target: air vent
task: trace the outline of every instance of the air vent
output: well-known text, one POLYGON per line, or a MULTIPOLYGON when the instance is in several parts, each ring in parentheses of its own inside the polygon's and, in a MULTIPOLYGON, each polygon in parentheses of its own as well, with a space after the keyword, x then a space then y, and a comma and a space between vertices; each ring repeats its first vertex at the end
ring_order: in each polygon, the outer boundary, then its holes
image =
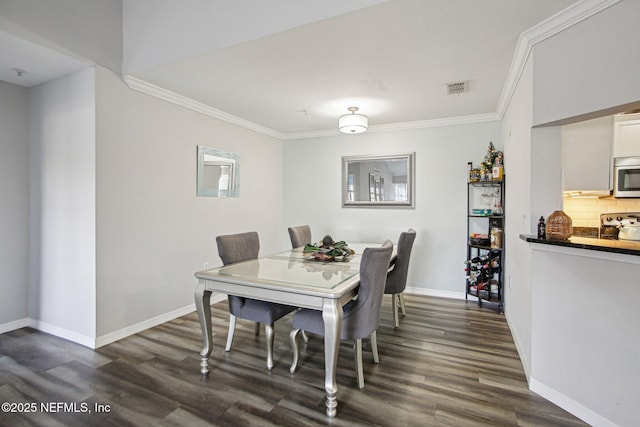
POLYGON ((460 94, 468 91, 468 81, 464 81, 460 82, 458 82, 446 83, 447 95, 460 94))

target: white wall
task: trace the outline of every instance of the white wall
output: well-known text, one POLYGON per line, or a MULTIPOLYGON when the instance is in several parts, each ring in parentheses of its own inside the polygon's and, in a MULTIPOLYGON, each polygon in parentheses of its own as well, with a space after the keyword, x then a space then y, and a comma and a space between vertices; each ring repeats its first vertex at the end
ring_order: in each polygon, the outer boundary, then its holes
MULTIPOLYGON (((284 147, 284 225, 289 226, 307 224, 311 226, 313 240, 319 240, 326 234, 344 241, 381 242, 387 238, 397 241, 400 233, 412 226, 417 232, 408 279, 408 287, 414 292, 464 298, 464 262, 466 255, 466 218, 467 161, 473 161, 477 166, 486 153, 490 140, 499 150, 502 146, 499 121, 406 131, 371 133, 291 141, 286 141, 284 147), (403 153, 415 151, 415 209, 387 208, 341 208, 341 157, 351 155, 369 155, 403 153)), ((506 171, 508 180, 509 165, 507 157, 506 171)))
POLYGON ((636 0, 624 0, 588 19, 561 32, 535 46, 534 76, 534 100, 533 121, 534 125, 544 124, 603 110, 613 107, 638 102, 640 98, 640 80, 637 72, 640 61, 640 39, 637 32, 640 3, 636 0))
POLYGON ((535 272, 532 276, 532 332, 531 389, 577 415, 593 426, 632 426, 638 424, 638 387, 640 383, 638 325, 640 321, 640 312, 637 307, 640 296, 638 281, 640 274, 640 263, 637 256, 619 255, 608 259, 586 258, 582 250, 560 251, 533 250, 532 257, 535 272))
POLYGON ((505 315, 508 321, 526 373, 530 374, 531 344, 531 268, 529 248, 520 241, 519 234, 529 234, 532 221, 532 202, 530 189, 532 185, 531 145, 532 89, 532 61, 528 60, 524 68, 518 85, 502 122, 505 158, 505 171, 508 175, 506 182, 506 201, 505 206, 506 226, 505 243, 506 253, 505 282, 505 315))
POLYGON ((29 307, 30 317, 37 321, 40 329, 89 345, 95 336, 95 125, 95 70, 90 68, 33 88, 29 92, 30 232, 30 254, 29 307))
POLYGON ((288 235, 283 223, 282 197, 283 162, 282 143, 270 137, 247 130, 128 89, 120 79, 103 69, 98 69, 97 78, 97 270, 97 333, 100 345, 148 326, 147 321, 171 313, 179 314, 193 309, 193 292, 197 282, 194 273, 202 268, 206 261, 213 267, 221 265, 215 244, 215 235, 256 230, 260 234, 262 254, 272 253, 289 246, 288 235), (204 145, 240 154, 240 198, 196 197, 196 145, 204 145))
POLYGON ((23 325, 28 316, 27 302, 28 280, 28 209, 29 193, 27 127, 27 89, 0 81, 0 244, 0 315, 0 333, 23 325))
MULTIPOLYGON (((595 426, 616 425, 634 425, 637 419, 637 386, 640 382, 640 372, 629 356, 640 354, 635 326, 639 320, 637 305, 638 266, 617 258, 586 258, 590 251, 576 250, 565 255, 546 251, 531 251, 535 244, 514 241, 516 232, 508 235, 507 273, 511 280, 511 287, 507 289, 507 316, 532 390, 595 426)), ((532 75, 526 69, 503 122, 506 160, 518 158, 517 177, 507 180, 510 187, 517 180, 524 186, 515 191, 508 191, 506 210, 508 229, 516 223, 520 233, 533 234, 538 217, 561 207, 560 129, 556 126, 531 129, 531 125, 563 122, 640 100, 637 73, 640 55, 636 32, 636 17, 640 15, 640 2, 623 1, 535 46, 531 55, 532 75), (528 152, 530 163, 524 163, 528 152)))

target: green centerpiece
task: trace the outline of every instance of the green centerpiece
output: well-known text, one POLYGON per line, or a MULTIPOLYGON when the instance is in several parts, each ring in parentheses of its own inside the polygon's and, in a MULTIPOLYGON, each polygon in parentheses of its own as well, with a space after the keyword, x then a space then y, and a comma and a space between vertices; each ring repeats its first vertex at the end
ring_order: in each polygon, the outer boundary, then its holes
POLYGON ((306 244, 302 252, 311 259, 318 261, 344 261, 351 255, 355 254, 354 250, 350 249, 345 241, 334 242, 332 236, 326 235, 322 240, 316 244, 306 244))

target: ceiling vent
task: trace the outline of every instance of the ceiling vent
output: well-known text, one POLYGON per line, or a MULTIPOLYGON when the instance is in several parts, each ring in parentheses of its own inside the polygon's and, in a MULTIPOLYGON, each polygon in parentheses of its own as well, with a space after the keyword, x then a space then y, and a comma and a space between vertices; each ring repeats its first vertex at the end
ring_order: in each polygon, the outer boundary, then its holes
POLYGON ((447 83, 446 85, 447 95, 460 94, 468 91, 468 81, 460 81, 462 82, 457 82, 447 83))

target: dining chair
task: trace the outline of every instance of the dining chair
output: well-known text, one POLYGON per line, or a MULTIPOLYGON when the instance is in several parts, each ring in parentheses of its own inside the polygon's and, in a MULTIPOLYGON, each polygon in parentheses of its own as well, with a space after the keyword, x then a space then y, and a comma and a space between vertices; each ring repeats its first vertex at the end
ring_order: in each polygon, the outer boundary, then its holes
POLYGON ((416 231, 410 228, 407 232, 402 232, 398 241, 396 255, 392 258, 387 276, 384 294, 392 294, 392 309, 394 317, 395 327, 399 329, 399 323, 398 304, 403 316, 406 316, 406 313, 403 294, 406 286, 410 256, 416 235, 416 231))
MULTIPOLYGON (((303 226, 289 227, 288 230, 293 250, 299 247, 303 247, 307 244, 310 244, 312 240, 310 225, 301 225, 303 226)), ((305 332, 306 331, 301 331, 301 334, 305 343, 308 342, 308 337, 305 332)))
MULTIPOLYGON (((256 322, 255 334, 259 335, 260 323, 264 324, 267 348, 267 369, 272 370, 273 363, 274 322, 298 308, 296 307, 263 301, 228 294, 228 301, 230 316, 228 335, 225 351, 229 352, 232 344, 237 317, 256 322)), ((231 264, 258 258, 260 246, 259 237, 257 231, 237 234, 216 236, 219 255, 224 265, 231 264)))
POLYGON ((304 246, 311 243, 312 239, 310 225, 303 225, 301 226, 293 227, 289 227, 288 230, 292 246, 294 249, 298 247, 304 246))
MULTIPOLYGON (((380 312, 387 272, 393 248, 392 241, 386 240, 381 247, 366 248, 363 253, 360 265, 360 282, 356 299, 352 299, 343 306, 343 318, 340 336, 340 340, 355 340, 355 349, 354 353, 358 386, 364 388, 364 379, 362 359, 362 338, 370 337, 371 346, 374 362, 379 363, 376 335, 376 330, 379 324, 380 312)), ((299 354, 297 342, 297 335, 301 330, 318 335, 324 336, 324 324, 321 311, 302 308, 294 314, 292 321, 293 329, 290 334, 290 338, 293 352, 293 360, 290 370, 294 374, 298 366, 299 354)))

